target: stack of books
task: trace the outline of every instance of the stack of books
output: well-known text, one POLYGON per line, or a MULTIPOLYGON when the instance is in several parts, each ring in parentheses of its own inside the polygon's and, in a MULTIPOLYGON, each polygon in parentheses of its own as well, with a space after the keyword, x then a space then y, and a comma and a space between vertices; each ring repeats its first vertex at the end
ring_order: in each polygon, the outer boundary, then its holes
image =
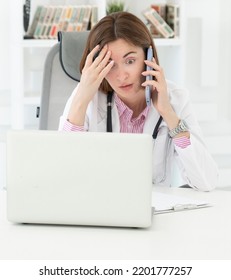
POLYGON ((153 37, 159 37, 168 38, 179 37, 180 32, 179 28, 180 24, 180 9, 179 5, 173 4, 168 4, 164 5, 159 4, 161 5, 153 5, 145 10, 143 12, 144 17, 147 19, 149 24, 151 33, 152 33, 153 37))
POLYGON ((98 20, 98 10, 97 6, 82 5, 80 6, 39 6, 37 7, 31 24, 27 32, 24 37, 26 39, 56 39, 58 31, 65 31, 69 32, 74 31, 85 31, 91 29, 98 20))

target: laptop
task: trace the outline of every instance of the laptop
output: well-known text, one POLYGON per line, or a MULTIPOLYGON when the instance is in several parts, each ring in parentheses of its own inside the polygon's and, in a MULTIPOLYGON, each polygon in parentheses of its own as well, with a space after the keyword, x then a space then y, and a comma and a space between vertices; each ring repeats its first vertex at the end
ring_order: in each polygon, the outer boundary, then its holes
POLYGON ((140 134, 104 133, 85 132, 77 133, 55 131, 29 130, 16 131, 9 131, 7 137, 7 215, 10 222, 21 223, 58 224, 97 226, 140 227, 150 227, 152 219, 152 139, 150 135, 140 134))

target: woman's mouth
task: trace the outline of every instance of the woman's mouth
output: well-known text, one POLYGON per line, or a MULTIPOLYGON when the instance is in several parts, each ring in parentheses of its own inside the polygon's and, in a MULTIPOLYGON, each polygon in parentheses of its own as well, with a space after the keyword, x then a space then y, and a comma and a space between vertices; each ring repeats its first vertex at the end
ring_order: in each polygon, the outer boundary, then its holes
POLYGON ((119 87, 121 90, 125 90, 126 91, 131 89, 133 85, 131 84, 125 84, 127 85, 123 85, 119 87))

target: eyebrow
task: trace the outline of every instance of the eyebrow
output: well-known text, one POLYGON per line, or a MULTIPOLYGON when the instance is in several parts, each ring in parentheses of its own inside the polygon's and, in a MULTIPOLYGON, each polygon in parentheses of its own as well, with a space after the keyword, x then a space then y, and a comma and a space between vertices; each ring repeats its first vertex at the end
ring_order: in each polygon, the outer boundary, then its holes
POLYGON ((127 53, 122 57, 124 58, 131 54, 136 54, 136 52, 135 51, 131 51, 127 53))
MULTIPOLYGON (((125 58, 129 55, 132 54, 136 54, 138 52, 132 51, 131 51, 127 53, 122 57, 125 58)), ((111 59, 110 57, 109 61, 113 60, 111 59)))

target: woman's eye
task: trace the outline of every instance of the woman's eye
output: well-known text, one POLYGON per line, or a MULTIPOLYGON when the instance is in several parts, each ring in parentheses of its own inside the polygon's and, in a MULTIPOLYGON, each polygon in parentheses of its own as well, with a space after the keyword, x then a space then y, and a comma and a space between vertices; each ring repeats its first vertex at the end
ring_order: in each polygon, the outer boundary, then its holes
POLYGON ((133 64, 135 61, 135 59, 128 59, 126 62, 126 64, 133 64))

